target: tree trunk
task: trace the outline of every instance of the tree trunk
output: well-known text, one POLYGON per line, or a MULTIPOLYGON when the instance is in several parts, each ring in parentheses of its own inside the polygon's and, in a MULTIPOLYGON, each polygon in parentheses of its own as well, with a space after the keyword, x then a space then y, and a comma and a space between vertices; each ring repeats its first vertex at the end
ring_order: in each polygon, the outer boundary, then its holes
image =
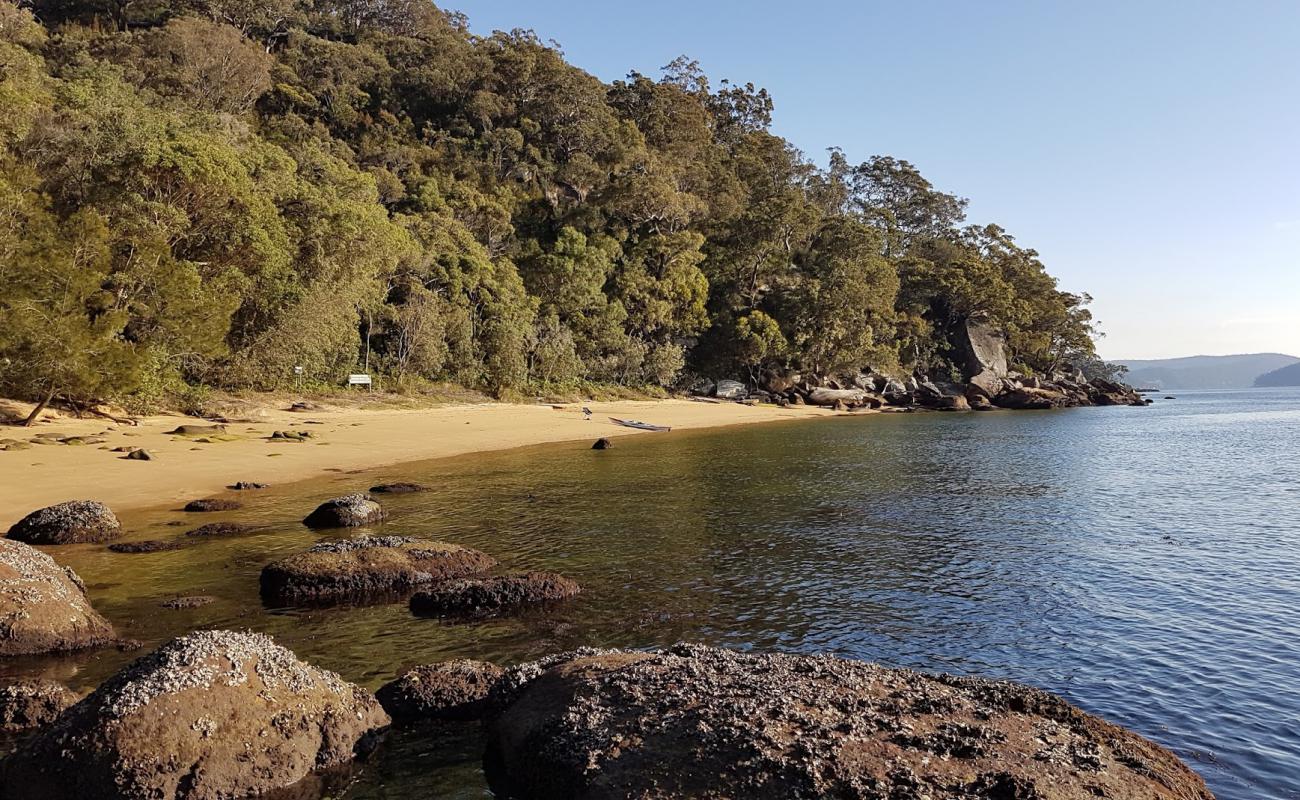
POLYGON ((35 407, 23 423, 24 427, 31 427, 36 423, 42 413, 52 400, 56 390, 52 387, 41 401, 35 407))

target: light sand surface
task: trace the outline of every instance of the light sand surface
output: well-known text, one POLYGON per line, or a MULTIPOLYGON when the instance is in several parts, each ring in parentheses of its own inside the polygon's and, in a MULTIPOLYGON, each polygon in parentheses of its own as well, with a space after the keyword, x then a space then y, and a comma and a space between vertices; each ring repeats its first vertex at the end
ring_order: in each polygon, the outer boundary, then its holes
POLYGON ((243 480, 277 485, 308 479, 336 469, 367 469, 400 463, 553 442, 631 435, 673 435, 643 432, 611 424, 609 417, 636 419, 680 430, 835 415, 826 409, 664 400, 574 403, 565 405, 467 404, 418 409, 368 410, 327 406, 304 412, 287 411, 285 406, 248 411, 224 425, 233 441, 196 442, 195 438, 168 434, 179 425, 212 424, 192 417, 156 416, 142 418, 136 427, 100 419, 58 418, 29 428, 0 426, 0 439, 30 440, 38 434, 66 436, 103 435, 105 443, 84 445, 36 445, 24 450, 0 451, 0 531, 33 510, 73 498, 100 500, 116 510, 156 507, 218 493, 228 485, 243 480), (310 431, 315 438, 300 443, 268 439, 277 430, 310 431), (156 457, 150 461, 127 460, 113 447, 144 447, 156 457), (591 421, 583 420, 583 405, 594 411, 591 421))

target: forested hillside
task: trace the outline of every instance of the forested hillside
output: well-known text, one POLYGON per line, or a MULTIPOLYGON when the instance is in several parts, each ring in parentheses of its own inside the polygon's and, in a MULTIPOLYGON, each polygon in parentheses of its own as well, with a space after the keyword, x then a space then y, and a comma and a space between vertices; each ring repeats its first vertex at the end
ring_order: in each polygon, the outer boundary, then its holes
POLYGON ((824 169, 770 130, 773 99, 754 85, 711 80, 689 59, 605 85, 526 30, 473 36, 462 17, 419 0, 44 0, 20 5, 0 0, 0 393, 37 400, 163 402, 196 386, 243 388, 335 384, 366 361, 393 386, 446 380, 496 393, 588 384, 671 387, 698 375, 752 378, 769 369, 927 371, 942 375, 952 368, 951 335, 971 312, 984 312, 1005 329, 1016 366, 1040 374, 1093 358, 1088 297, 1060 292, 1036 256, 996 225, 966 225, 964 200, 936 189, 909 163, 882 155, 856 164, 834 149, 824 169))

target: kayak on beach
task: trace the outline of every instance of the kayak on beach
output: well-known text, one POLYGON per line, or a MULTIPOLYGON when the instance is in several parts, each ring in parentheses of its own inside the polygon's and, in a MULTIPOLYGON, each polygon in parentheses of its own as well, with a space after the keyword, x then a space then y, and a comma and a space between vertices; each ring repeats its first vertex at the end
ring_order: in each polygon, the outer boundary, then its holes
POLYGON ((635 420, 628 420, 610 417, 611 422, 621 426, 643 430, 659 432, 666 432, 671 430, 671 427, 652 424, 635 420))

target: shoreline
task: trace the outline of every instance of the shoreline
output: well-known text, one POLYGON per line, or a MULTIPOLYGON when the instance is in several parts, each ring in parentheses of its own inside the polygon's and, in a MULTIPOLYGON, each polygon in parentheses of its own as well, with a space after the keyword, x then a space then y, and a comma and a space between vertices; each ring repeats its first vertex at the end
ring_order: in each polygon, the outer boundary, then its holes
MULTIPOLYGON (((36 438, 96 437, 90 444, 33 444, 25 449, 0 451, 0 529, 5 529, 34 510, 72 499, 100 500, 117 512, 147 509, 222 493, 234 482, 250 480, 276 486, 307 480, 338 470, 368 470, 399 464, 534 445, 648 434, 609 422, 609 416, 636 419, 683 430, 838 416, 844 413, 811 406, 780 407, 670 400, 584 402, 550 405, 490 403, 445 405, 418 409, 367 409, 325 405, 305 411, 257 406, 226 422, 224 439, 169 434, 180 425, 209 426, 212 422, 180 415, 146 416, 135 427, 100 418, 59 417, 30 427, 0 426, 0 439, 28 442, 36 438), (114 447, 144 448, 155 456, 149 461, 128 460, 114 447), (269 439, 279 430, 309 431, 313 437, 302 441, 269 439), (592 420, 583 420, 583 406, 592 409, 592 420)), ((861 409, 852 415, 880 413, 861 409)))

